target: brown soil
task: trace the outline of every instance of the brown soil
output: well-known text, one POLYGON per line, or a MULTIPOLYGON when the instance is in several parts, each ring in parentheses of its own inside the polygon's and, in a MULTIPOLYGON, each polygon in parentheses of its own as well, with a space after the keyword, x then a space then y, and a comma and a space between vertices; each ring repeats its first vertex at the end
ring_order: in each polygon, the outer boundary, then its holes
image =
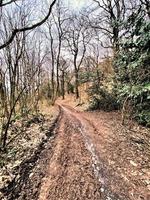
POLYGON ((99 200, 103 199, 114 200, 126 200, 130 199, 135 200, 140 200, 142 199, 149 200, 150 196, 149 180, 150 176, 149 165, 149 146, 147 143, 148 139, 148 135, 145 134, 146 138, 138 138, 138 132, 134 133, 134 138, 132 133, 127 131, 120 123, 120 116, 116 113, 94 112, 80 112, 66 105, 61 105, 62 113, 62 118, 59 124, 58 135, 56 141, 55 140, 56 145, 53 156, 49 161, 49 165, 47 167, 47 175, 43 181, 39 198, 41 200, 46 200, 50 199, 54 200, 58 199, 62 200, 65 199, 69 200, 80 199, 94 199, 99 200))
POLYGON ((95 200, 150 200, 150 153, 149 138, 150 140, 149 130, 139 127, 129 130, 121 125, 119 114, 114 112, 109 113, 103 112, 80 112, 73 108, 59 102, 60 106, 60 115, 54 131, 54 137, 47 142, 44 150, 41 149, 38 161, 36 161, 35 167, 30 171, 29 179, 22 189, 20 197, 9 199, 60 200, 84 200, 88 199, 95 200))

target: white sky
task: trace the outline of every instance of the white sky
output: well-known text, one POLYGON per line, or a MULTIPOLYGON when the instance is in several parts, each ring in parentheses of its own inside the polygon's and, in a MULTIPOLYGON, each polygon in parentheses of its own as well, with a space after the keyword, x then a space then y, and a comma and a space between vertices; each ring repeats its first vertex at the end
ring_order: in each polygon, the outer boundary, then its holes
POLYGON ((65 0, 66 4, 68 4, 68 6, 76 10, 79 10, 86 5, 87 0, 65 0))

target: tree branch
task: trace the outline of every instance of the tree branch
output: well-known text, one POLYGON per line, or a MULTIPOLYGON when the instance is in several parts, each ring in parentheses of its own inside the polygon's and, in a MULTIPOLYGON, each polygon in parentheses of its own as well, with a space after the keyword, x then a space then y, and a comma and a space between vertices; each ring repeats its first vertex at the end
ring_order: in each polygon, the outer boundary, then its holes
POLYGON ((3 7, 12 3, 15 3, 17 1, 19 0, 11 0, 7 2, 3 3, 3 0, 0 0, 0 7, 3 7))
POLYGON ((49 9, 48 13, 44 19, 37 23, 32 25, 32 26, 20 28, 21 29, 15 29, 13 30, 11 35, 7 41, 2 45, 0 45, 0 49, 2 49, 8 46, 14 39, 17 33, 22 32, 28 31, 36 28, 37 27, 41 26, 42 24, 46 22, 50 15, 52 11, 52 9, 55 4, 57 0, 54 0, 51 4, 49 8, 49 9))

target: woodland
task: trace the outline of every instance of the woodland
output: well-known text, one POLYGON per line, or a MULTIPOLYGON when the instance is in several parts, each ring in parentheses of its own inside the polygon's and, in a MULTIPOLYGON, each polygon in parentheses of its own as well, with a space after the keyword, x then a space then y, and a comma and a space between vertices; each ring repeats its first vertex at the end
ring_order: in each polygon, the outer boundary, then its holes
MULTIPOLYGON (((67 1, 63 0, 0 0, 0 155, 0 166, 2 170, 17 153, 17 145, 21 139, 26 127, 31 127, 29 134, 32 134, 32 123, 39 124, 41 130, 45 134, 49 126, 46 123, 46 130, 43 124, 60 113, 58 109, 54 111, 54 107, 58 104, 58 99, 62 102, 70 97, 66 104, 71 105, 71 98, 79 106, 86 106, 86 112, 94 112, 102 111, 108 113, 118 112, 120 117, 120 123, 128 129, 134 123, 139 127, 143 127, 148 133, 150 125, 150 0, 91 0, 85 3, 83 7, 73 8, 73 0, 68 7, 67 1), (47 119, 44 114, 49 114, 47 119)), ((42 135, 41 138, 46 137, 42 135)), ((5 183, 5 176, 3 180, 5 183)))

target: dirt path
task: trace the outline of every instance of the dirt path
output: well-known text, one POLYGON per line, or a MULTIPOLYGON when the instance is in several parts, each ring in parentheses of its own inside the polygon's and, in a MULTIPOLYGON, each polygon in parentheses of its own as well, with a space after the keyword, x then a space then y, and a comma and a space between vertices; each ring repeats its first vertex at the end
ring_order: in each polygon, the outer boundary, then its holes
POLYGON ((130 149, 127 142, 124 142, 121 147, 119 144, 119 138, 115 141, 114 134, 110 127, 114 125, 111 124, 111 120, 105 125, 103 120, 101 120, 101 124, 95 123, 97 117, 87 113, 81 113, 66 105, 61 105, 61 118, 57 132, 57 137, 55 141, 55 147, 53 155, 49 160, 49 164, 47 166, 47 174, 42 183, 39 198, 39 200, 78 200, 76 199, 85 200, 85 199, 98 200, 149 200, 150 198, 149 188, 141 182, 138 172, 139 172, 137 160, 132 160, 131 152, 133 153, 134 149, 130 149), (131 160, 125 160, 130 157, 131 160), (118 142, 118 144, 114 143, 114 141, 118 142), (109 136, 109 143, 107 140, 109 136))
POLYGON ((51 136, 44 142, 43 142, 35 153, 33 158, 22 164, 20 171, 21 178, 15 177, 13 182, 9 184, 9 186, 3 189, 4 196, 3 200, 88 200, 150 200, 150 136, 147 129, 142 128, 132 131, 127 130, 125 127, 121 126, 119 114, 113 112, 107 113, 102 111, 98 112, 84 112, 78 111, 72 107, 65 105, 60 102, 60 114, 55 122, 49 132, 51 136))
POLYGON ((46 199, 55 200, 73 200, 82 199, 80 200, 87 199, 96 200, 101 199, 101 186, 95 176, 93 172, 92 165, 92 156, 85 146, 85 142, 81 132, 82 128, 79 120, 69 112, 66 108, 62 107, 62 118, 60 122, 59 128, 57 133, 58 135, 56 139, 56 146, 52 157, 47 168, 48 173, 43 182, 40 193, 39 200, 48 200, 46 199))

